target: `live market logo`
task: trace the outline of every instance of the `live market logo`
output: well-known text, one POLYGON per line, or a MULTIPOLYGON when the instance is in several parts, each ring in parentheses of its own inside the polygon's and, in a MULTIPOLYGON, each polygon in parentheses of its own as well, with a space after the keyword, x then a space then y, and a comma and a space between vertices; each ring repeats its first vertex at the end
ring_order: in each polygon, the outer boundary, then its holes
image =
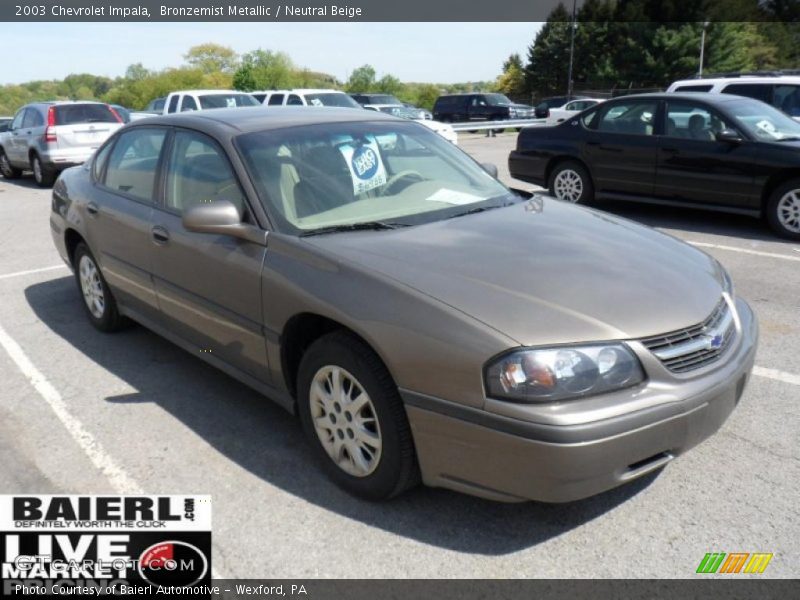
POLYGON ((4 596, 58 593, 69 590, 85 589, 88 594, 118 594, 145 589, 152 593, 211 584, 211 504, 209 496, 43 496, 0 496, 0 588, 4 596))

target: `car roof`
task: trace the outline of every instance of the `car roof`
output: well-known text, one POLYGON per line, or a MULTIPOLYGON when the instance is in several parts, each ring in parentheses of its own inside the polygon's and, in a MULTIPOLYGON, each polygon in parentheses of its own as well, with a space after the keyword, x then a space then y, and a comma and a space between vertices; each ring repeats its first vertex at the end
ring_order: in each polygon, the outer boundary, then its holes
POLYGON ((237 90, 211 89, 195 89, 193 90, 183 90, 172 92, 172 94, 193 94, 214 95, 233 94, 231 93, 249 95, 251 92, 245 92, 237 90))
POLYGON ((220 135, 248 133, 308 125, 343 122, 392 121, 403 121, 395 117, 375 111, 357 110, 353 108, 291 106, 276 108, 268 108, 261 105, 249 107, 224 108, 156 116, 133 123, 129 127, 161 125, 184 126, 220 135))
POLYGON ((783 83, 800 83, 800 76, 784 75, 765 76, 751 75, 744 75, 733 77, 723 77, 701 78, 681 80, 673 82, 670 87, 681 85, 710 85, 734 83, 739 84, 760 84, 783 83))
POLYGON ((719 94, 704 92, 659 92, 655 93, 650 93, 620 96, 615 98, 608 99, 604 103, 615 101, 622 101, 633 98, 640 99, 652 98, 653 99, 669 99, 673 100, 678 99, 692 101, 701 101, 713 105, 720 105, 731 102, 740 101, 744 99, 755 102, 759 101, 750 98, 733 94, 719 94))

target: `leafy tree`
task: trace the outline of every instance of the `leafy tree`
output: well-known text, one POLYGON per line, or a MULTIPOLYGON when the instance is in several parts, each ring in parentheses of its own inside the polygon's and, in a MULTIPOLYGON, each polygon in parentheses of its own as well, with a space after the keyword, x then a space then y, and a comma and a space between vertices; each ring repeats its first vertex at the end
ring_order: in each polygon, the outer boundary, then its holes
POLYGON ((233 75, 233 84, 236 90, 251 91, 261 89, 277 89, 294 87, 295 78, 295 68, 289 56, 285 53, 259 49, 242 55, 241 65, 233 75))
POLYGON ((191 47, 184 56, 187 64, 192 68, 198 69, 204 73, 208 74, 221 72, 224 73, 233 73, 236 69, 238 65, 238 55, 234 50, 228 47, 213 43, 207 43, 191 47))
POLYGON ((373 87, 372 90, 383 93, 390 94, 397 96, 401 93, 404 87, 402 83, 397 77, 387 74, 377 81, 373 87))
POLYGON ((528 49, 528 62, 526 66, 526 82, 528 89, 533 90, 542 95, 547 95, 566 92, 567 86, 567 67, 569 58, 570 36, 570 15, 561 3, 551 13, 537 35, 533 43, 528 49))
POLYGON ((366 64, 357 68, 352 72, 345 85, 346 91, 352 93, 363 93, 371 91, 374 87, 376 83, 376 71, 371 65, 366 64))
POLYGON ((498 79, 496 83, 495 89, 500 92, 517 99, 524 97, 526 94, 526 88, 525 73, 522 64, 522 60, 519 54, 512 54, 503 64, 503 72, 498 79))

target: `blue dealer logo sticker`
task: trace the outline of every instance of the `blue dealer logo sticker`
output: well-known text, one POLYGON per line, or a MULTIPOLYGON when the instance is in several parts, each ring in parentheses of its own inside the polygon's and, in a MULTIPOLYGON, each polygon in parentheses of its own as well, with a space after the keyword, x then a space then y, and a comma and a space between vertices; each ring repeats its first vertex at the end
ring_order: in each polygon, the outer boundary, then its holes
POLYGON ((375 151, 371 148, 367 146, 361 146, 355 151, 351 160, 352 169, 356 176, 362 180, 369 180, 375 176, 379 167, 379 159, 375 151))

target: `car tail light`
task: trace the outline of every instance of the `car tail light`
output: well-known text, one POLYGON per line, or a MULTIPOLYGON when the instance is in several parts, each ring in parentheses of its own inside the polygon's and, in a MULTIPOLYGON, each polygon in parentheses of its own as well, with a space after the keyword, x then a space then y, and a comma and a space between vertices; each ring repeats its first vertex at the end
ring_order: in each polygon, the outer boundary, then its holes
POLYGON ((56 133, 54 129, 55 125, 55 107, 51 105, 48 109, 47 122, 47 126, 45 130, 44 138, 45 143, 52 143, 57 142, 57 137, 56 133))
POLYGON ((119 114, 112 106, 108 105, 108 107, 110 111, 114 116, 118 122, 122 123, 124 122, 120 115, 119 114))

